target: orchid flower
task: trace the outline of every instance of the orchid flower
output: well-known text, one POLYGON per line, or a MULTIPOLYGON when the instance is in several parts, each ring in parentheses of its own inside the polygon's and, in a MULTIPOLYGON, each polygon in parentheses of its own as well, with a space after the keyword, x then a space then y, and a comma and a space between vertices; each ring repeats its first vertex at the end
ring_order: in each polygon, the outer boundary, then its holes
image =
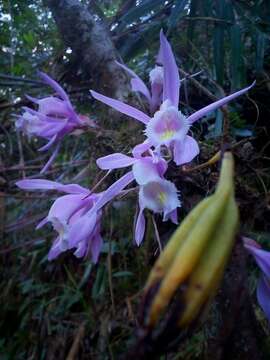
POLYGON ((146 127, 144 132, 149 143, 156 148, 164 146, 171 150, 173 153, 174 160, 177 165, 181 165, 190 162, 199 152, 199 147, 197 141, 188 135, 188 131, 194 122, 200 119, 208 113, 215 110, 248 91, 254 84, 243 89, 202 108, 189 116, 185 116, 178 108, 179 99, 180 81, 178 69, 171 47, 162 31, 160 33, 160 52, 159 57, 164 69, 163 82, 163 102, 159 110, 151 117, 143 112, 129 105, 117 100, 105 96, 94 91, 91 91, 92 96, 96 99, 119 111, 124 114, 133 118, 143 123, 146 127))
POLYGON ((59 150, 61 140, 65 135, 70 133, 77 129, 81 129, 87 126, 94 126, 93 122, 85 116, 79 115, 76 113, 71 103, 67 94, 59 84, 44 73, 39 73, 42 79, 55 90, 57 97, 51 96, 39 99, 27 96, 32 102, 38 105, 38 109, 34 110, 24 106, 24 113, 16 120, 16 127, 21 130, 30 137, 33 136, 37 136, 48 140, 48 143, 40 148, 39 151, 45 151, 54 146, 54 150, 49 160, 42 170, 41 173, 45 172, 51 164, 56 156, 59 150))
POLYGON ((262 272, 257 288, 257 297, 258 301, 264 312, 268 320, 270 321, 270 252, 268 251, 262 250, 261 246, 258 243, 251 239, 244 237, 244 246, 254 258, 257 264, 262 272))
POLYGON ((145 231, 145 219, 143 213, 146 208, 150 209, 155 213, 163 213, 163 221, 170 219, 175 223, 177 223, 177 209, 180 205, 177 189, 173 183, 165 179, 164 176, 168 166, 164 159, 153 154, 150 156, 142 156, 142 153, 149 149, 149 144, 146 142, 135 147, 132 152, 133 157, 128 156, 120 153, 111 154, 101 158, 97 159, 97 165, 104 170, 109 170, 127 167, 132 165, 132 172, 135 180, 139 186, 139 211, 135 227, 135 240, 138 246, 142 242, 145 231))
POLYGON ((143 80, 132 70, 126 66, 118 62, 116 62, 119 66, 123 68, 131 77, 131 87, 132 91, 137 91, 141 93, 147 100, 149 104, 150 108, 150 112, 151 114, 158 109, 161 104, 162 100, 163 80, 163 74, 164 74, 162 66, 157 65, 151 70, 149 74, 149 78, 151 86, 151 90, 150 92, 143 80))
POLYGON ((47 217, 40 222, 37 226, 37 229, 50 222, 58 233, 48 256, 49 260, 55 259, 61 253, 69 249, 75 248, 74 255, 79 258, 84 257, 91 253, 93 262, 97 263, 103 242, 100 231, 102 212, 102 208, 125 188, 129 183, 133 181, 133 175, 128 173, 112 185, 105 191, 101 193, 92 193, 87 189, 75 184, 64 185, 60 183, 52 181, 40 179, 26 179, 18 181, 16 184, 19 188, 26 190, 54 190, 69 194, 60 197, 55 201, 50 209, 47 217))

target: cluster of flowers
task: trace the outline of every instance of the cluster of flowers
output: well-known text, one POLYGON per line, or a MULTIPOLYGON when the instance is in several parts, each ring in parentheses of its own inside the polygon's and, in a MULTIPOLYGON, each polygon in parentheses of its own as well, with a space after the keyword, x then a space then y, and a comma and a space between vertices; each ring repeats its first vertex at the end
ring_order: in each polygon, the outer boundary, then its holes
POLYGON ((67 94, 61 86, 47 75, 41 72, 39 74, 45 83, 52 87, 58 96, 59 97, 51 96, 39 99, 28 96, 26 97, 39 107, 36 111, 28 107, 24 107, 24 113, 20 116, 16 122, 16 128, 22 131, 29 137, 36 136, 48 140, 48 143, 40 148, 39 151, 46 151, 52 147, 55 147, 50 158, 41 171, 42 174, 48 169, 58 154, 61 142, 64 136, 75 131, 82 130, 89 126, 94 126, 93 122, 85 116, 76 114, 67 94))
MULTIPOLYGON (((142 242, 145 230, 144 210, 148 209, 163 216, 163 221, 170 220, 177 224, 177 208, 181 206, 176 185, 165 178, 168 164, 164 157, 165 153, 170 154, 173 161, 178 165, 187 164, 199 153, 199 146, 195 139, 188 134, 193 123, 205 115, 248 91, 252 85, 207 106, 189 116, 185 116, 178 108, 179 101, 180 81, 178 69, 171 47, 161 30, 160 37, 160 48, 157 60, 158 64, 150 73, 151 91, 134 72, 123 65, 119 64, 130 76, 132 90, 138 91, 145 97, 149 104, 149 115, 131 106, 93 91, 90 92, 94 98, 131 117, 143 123, 145 127, 144 132, 146 139, 142 144, 136 145, 129 156, 120 153, 116 153, 97 159, 97 165, 104 170, 110 170, 128 167, 133 168, 104 191, 96 193, 75 184, 64 185, 52 181, 40 179, 25 179, 17 182, 17 186, 26 190, 54 190, 67 193, 56 200, 52 206, 47 217, 37 226, 40 227, 50 221, 58 234, 49 253, 49 259, 53 259, 68 249, 75 249, 74 256, 83 257, 91 253, 93 261, 97 261, 102 245, 102 239, 100 233, 102 208, 120 194, 134 179, 138 185, 139 191, 138 201, 139 209, 135 227, 135 240, 138 246, 142 242)), ((40 75, 56 92, 58 97, 52 96, 41 99, 28 98, 39 106, 36 111, 27 107, 17 121, 17 127, 22 129, 26 134, 38 136, 50 141, 39 150, 44 151, 55 145, 52 155, 42 172, 48 168, 56 155, 61 141, 64 136, 84 127, 93 125, 87 118, 76 114, 65 91, 54 81, 44 74, 40 75)))
MULTIPOLYGON (((195 139, 188 135, 190 128, 194 122, 200 119, 209 112, 217 109, 250 89, 252 85, 207 106, 189 116, 185 116, 178 108, 179 100, 180 80, 177 65, 170 45, 161 30, 160 37, 160 48, 157 60, 157 64, 150 73, 151 91, 134 72, 122 64, 118 63, 131 77, 131 90, 140 92, 146 99, 149 105, 149 115, 131 106, 93 91, 90 92, 94 98, 127 115, 143 123, 145 127, 144 132, 146 139, 142 144, 136 145, 132 151, 132 156, 116 153, 97 159, 97 165, 104 170, 112 170, 131 166, 133 168, 104 191, 99 193, 93 192, 76 184, 64 184, 44 179, 24 179, 17 182, 17 186, 25 190, 51 190, 66 193, 54 202, 46 218, 37 225, 37 229, 50 222, 58 234, 51 248, 48 256, 49 260, 55 259, 58 255, 69 249, 74 249, 74 255, 80 258, 92 255, 92 261, 97 263, 103 242, 101 235, 101 220, 103 207, 124 191, 126 187, 135 180, 139 188, 139 194, 138 198, 139 210, 136 221, 134 238, 138 246, 144 238, 145 226, 144 210, 149 209, 155 213, 163 215, 163 221, 170 220, 177 224, 177 208, 181 205, 176 187, 173 183, 165 178, 168 164, 163 155, 165 150, 177 165, 187 164, 199 153, 199 146, 195 139)), ((38 150, 43 152, 54 146, 52 154, 41 172, 46 172, 58 153, 61 141, 65 135, 83 130, 88 127, 95 127, 94 123, 85 116, 76 113, 66 93, 59 84, 45 74, 39 73, 43 80, 54 89, 57 96, 51 96, 39 99, 27 97, 38 106, 37 111, 25 106, 24 113, 16 120, 16 127, 29 136, 37 136, 45 139, 49 142, 38 150)), ((259 282, 257 293, 258 300, 270 322, 270 253, 261 249, 259 245, 252 240, 245 238, 244 243, 246 248, 254 257, 263 274, 259 282)))

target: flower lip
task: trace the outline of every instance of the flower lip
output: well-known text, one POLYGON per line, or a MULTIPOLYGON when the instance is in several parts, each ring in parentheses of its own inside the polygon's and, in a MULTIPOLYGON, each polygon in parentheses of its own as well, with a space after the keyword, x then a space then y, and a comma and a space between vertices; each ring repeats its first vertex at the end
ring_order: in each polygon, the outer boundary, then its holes
POLYGON ((140 187, 139 196, 139 201, 143 208, 147 208, 151 210, 156 213, 160 213, 164 212, 164 216, 176 209, 178 207, 180 207, 180 202, 178 198, 176 186, 171 182, 167 180, 163 179, 157 179, 148 183, 140 187))
POLYGON ((173 106, 169 100, 165 100, 161 106, 160 110, 156 112, 147 125, 145 132, 146 135, 154 146, 163 145, 170 145, 173 140, 183 141, 186 136, 190 126, 188 121, 186 117, 174 106, 173 106))
POLYGON ((62 251, 66 251, 68 248, 69 247, 68 242, 68 224, 66 220, 60 219, 56 217, 52 217, 50 220, 55 231, 57 231, 57 232, 59 236, 59 246, 62 251))

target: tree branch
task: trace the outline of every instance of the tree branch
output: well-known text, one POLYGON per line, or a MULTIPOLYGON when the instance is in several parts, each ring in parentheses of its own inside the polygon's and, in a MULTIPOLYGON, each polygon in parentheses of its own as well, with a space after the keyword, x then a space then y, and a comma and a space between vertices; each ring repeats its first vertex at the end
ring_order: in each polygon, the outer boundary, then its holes
POLYGON ((56 24, 65 44, 71 48, 75 57, 80 65, 80 70, 93 81, 93 87, 97 90, 110 96, 123 100, 127 97, 130 91, 129 82, 126 75, 122 70, 114 61, 119 57, 110 36, 109 32, 106 28, 105 24, 87 7, 77 0, 43 0, 45 5, 49 7, 55 20, 56 24))

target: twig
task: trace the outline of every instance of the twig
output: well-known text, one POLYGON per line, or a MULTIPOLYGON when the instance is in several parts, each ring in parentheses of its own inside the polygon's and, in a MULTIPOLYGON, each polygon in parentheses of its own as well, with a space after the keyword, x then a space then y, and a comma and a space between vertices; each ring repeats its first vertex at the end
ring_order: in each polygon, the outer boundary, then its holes
POLYGON ((255 128, 259 119, 260 113, 259 107, 258 106, 256 102, 247 94, 246 95, 247 97, 250 102, 252 102, 252 103, 254 106, 256 110, 256 119, 253 126, 255 127, 253 128, 255 128))
MULTIPOLYGON (((5 168, 4 167, 0 168, 1 173, 2 172, 11 171, 32 170, 39 169, 43 166, 41 165, 26 165, 22 166, 20 165, 16 165, 14 166, 13 166, 5 168)), ((65 162, 57 164, 52 165, 51 168, 53 169, 61 167, 72 166, 77 166, 82 165, 89 162, 88 160, 76 160, 78 161, 73 161, 65 162)))
POLYGON ((0 193, 0 199, 1 197, 6 198, 14 198, 27 200, 36 199, 42 199, 46 200, 49 199, 45 196, 39 195, 24 195, 12 194, 1 192, 0 193))
POLYGON ((115 317, 116 315, 115 303, 114 298, 113 288, 112 273, 112 259, 111 246, 112 232, 113 234, 112 221, 111 223, 110 229, 109 244, 109 248, 107 260, 108 266, 108 273, 109 287, 110 295, 111 299, 113 316, 115 317))
MULTIPOLYGON (((20 167, 24 168, 25 164, 24 163, 24 157, 22 144, 21 140, 21 136, 19 132, 20 131, 16 131, 17 138, 19 151, 20 160, 19 161, 19 166, 22 166, 20 167)), ((25 173, 24 169, 22 169, 22 177, 25 178, 25 173)))
POLYGON ((195 21, 205 21, 220 22, 225 23, 231 25, 233 25, 233 22, 223 19, 210 17, 193 17, 187 16, 185 17, 186 16, 182 17, 182 20, 195 21))
MULTIPOLYGON (((195 171, 200 170, 209 166, 213 165, 219 161, 220 160, 221 152, 222 151, 218 151, 216 154, 207 161, 194 167, 190 168, 183 167, 183 172, 188 173, 195 171)), ((246 142, 254 139, 254 137, 249 137, 251 138, 244 139, 230 146, 230 149, 233 149, 246 142)))
POLYGON ((32 240, 27 241, 15 246, 7 248, 8 249, 0 250, 0 255, 3 255, 18 249, 23 248, 34 243, 36 241, 32 239, 32 240))
POLYGON ((17 76, 12 75, 8 75, 0 73, 0 79, 5 79, 13 81, 21 82, 25 83, 29 83, 38 85, 47 86, 44 82, 28 79, 17 76))
POLYGON ((85 198, 89 197, 99 186, 104 180, 108 177, 112 170, 109 170, 98 182, 94 185, 89 194, 86 195, 85 198))
MULTIPOLYGON (((16 89, 19 85, 20 87, 28 85, 23 83, 18 82, 20 83, 16 82, 0 81, 0 87, 16 87, 16 89)), ((40 87, 40 85, 34 84, 28 84, 29 85, 27 86, 36 87, 40 87)))
POLYGON ((154 227, 155 235, 159 248, 160 254, 162 251, 162 247, 159 234, 156 222, 153 215, 151 215, 152 222, 154 227))
POLYGON ((0 127, 5 134, 8 141, 9 149, 9 155, 11 156, 13 153, 13 146, 11 137, 9 133, 1 123, 0 122, 0 127))
MULTIPOLYGON (((193 77, 190 77, 190 82, 196 87, 200 90, 212 100, 215 101, 219 99, 213 94, 205 87, 193 77)), ((188 77, 189 75, 188 73, 181 69, 179 69, 181 75, 188 77)))
POLYGON ((85 322, 83 322, 79 327, 78 331, 74 340, 71 348, 67 356, 66 360, 75 360, 78 358, 78 354, 80 343, 85 333, 85 322))

